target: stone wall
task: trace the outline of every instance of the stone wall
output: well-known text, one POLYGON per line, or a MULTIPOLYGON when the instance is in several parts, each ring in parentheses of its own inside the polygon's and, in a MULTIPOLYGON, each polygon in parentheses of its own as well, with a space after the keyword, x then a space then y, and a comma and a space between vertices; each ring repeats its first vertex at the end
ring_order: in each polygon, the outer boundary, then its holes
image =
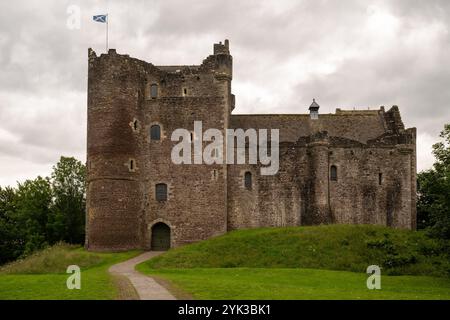
MULTIPOLYGON (((280 121, 271 127, 279 127, 282 135, 286 140, 280 152, 280 170, 276 176, 261 176, 257 165, 241 167, 237 166, 229 166, 229 199, 228 203, 229 229, 237 229, 258 226, 312 225, 324 223, 367 224, 377 224, 410 229, 416 229, 416 215, 415 204, 416 198, 415 129, 403 130, 403 124, 391 123, 390 127, 399 129, 386 131, 379 135, 379 126, 390 128, 384 122, 385 117, 392 118, 391 113, 399 110, 395 107, 385 113, 383 108, 374 113, 378 115, 372 118, 372 124, 367 121, 366 131, 375 128, 371 135, 366 132, 366 137, 378 137, 374 139, 364 138, 366 143, 341 137, 330 136, 329 131, 316 131, 327 127, 328 123, 319 116, 319 120, 309 120, 302 117, 304 123, 317 121, 299 130, 304 130, 306 136, 299 136, 296 142, 292 142, 287 139, 295 126, 283 126, 280 122, 284 115, 272 116, 280 121), (254 181, 252 190, 245 190, 243 174, 246 171, 252 172, 254 181), (337 181, 332 181, 330 175, 331 166, 337 167, 337 181), (306 133, 306 128, 312 131, 306 133)), ((235 126, 248 117, 255 128, 263 128, 267 123, 267 117, 238 116, 237 122, 232 115, 232 122, 235 126), (262 123, 258 123, 256 119, 262 119, 262 123)), ((332 124, 332 132, 342 132, 343 121, 332 124)), ((353 113, 357 117, 366 117, 367 111, 361 114, 353 113)), ((288 122, 293 117, 288 115, 288 122)), ((350 112, 344 116, 350 117, 350 112)), ((335 118, 340 118, 339 112, 335 118)))

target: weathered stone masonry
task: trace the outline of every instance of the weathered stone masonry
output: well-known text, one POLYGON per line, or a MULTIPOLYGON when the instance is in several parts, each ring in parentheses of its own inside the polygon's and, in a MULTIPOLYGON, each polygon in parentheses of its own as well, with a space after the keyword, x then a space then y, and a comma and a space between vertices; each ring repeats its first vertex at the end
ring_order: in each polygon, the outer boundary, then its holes
POLYGON ((153 242, 162 240, 156 236, 156 226, 167 225, 170 247, 208 238, 234 229, 273 226, 309 225, 327 223, 378 224, 402 228, 414 229, 416 224, 416 171, 415 128, 405 130, 398 108, 358 111, 346 111, 337 109, 335 114, 321 114, 315 119, 313 108, 311 114, 247 115, 232 115, 235 99, 231 92, 232 70, 232 59, 227 42, 214 45, 214 53, 197 66, 157 66, 117 53, 113 49, 99 57, 89 49, 87 154, 88 176, 87 227, 86 246, 92 250, 123 250, 135 248, 151 249, 153 242), (203 121, 203 130, 214 128, 221 130, 224 136, 226 128, 280 129, 280 170, 275 176, 260 176, 259 165, 176 165, 171 162, 171 149, 177 143, 170 140, 172 132, 179 127, 193 131, 194 121, 203 121), (156 184, 164 184, 167 188, 167 200, 159 201, 156 197, 156 184), (150 133, 151 126, 159 126, 159 139, 152 139, 150 133), (245 186, 245 172, 251 172, 251 188, 245 186), (331 176, 332 166, 336 176, 331 176))

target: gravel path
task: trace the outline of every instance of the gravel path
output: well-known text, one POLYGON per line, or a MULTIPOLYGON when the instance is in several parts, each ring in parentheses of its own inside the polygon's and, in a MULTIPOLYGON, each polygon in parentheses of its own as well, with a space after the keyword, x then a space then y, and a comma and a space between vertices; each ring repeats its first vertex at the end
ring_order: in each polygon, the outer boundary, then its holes
POLYGON ((136 257, 121 263, 112 265, 108 271, 114 275, 120 275, 128 278, 136 290, 141 300, 176 300, 176 298, 165 288, 159 284, 152 278, 144 275, 135 270, 136 265, 163 253, 164 252, 159 252, 149 251, 151 252, 146 252, 136 257))

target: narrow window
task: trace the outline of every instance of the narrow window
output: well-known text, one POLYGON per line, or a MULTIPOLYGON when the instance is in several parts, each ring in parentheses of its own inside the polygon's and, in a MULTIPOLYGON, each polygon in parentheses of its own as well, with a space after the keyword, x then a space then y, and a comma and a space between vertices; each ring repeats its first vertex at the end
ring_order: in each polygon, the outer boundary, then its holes
POLYGON ((212 172, 212 178, 215 182, 218 178, 218 170, 214 169, 212 172))
POLYGON ((155 189, 156 195, 156 200, 159 201, 167 201, 167 185, 165 184, 157 184, 155 189))
POLYGON ((134 160, 130 160, 129 167, 130 171, 133 171, 134 169, 134 160))
POLYGON ((379 173, 378 175, 378 179, 379 185, 382 185, 382 179, 383 181, 382 173, 379 173))
POLYGON ((184 95, 187 95, 187 90, 188 89, 184 88, 184 95))
POLYGON ((245 188, 249 190, 253 189, 252 188, 252 174, 250 172, 246 172, 245 175, 244 180, 245 188))
POLYGON ((151 140, 160 140, 161 136, 161 130, 159 125, 152 125, 150 130, 150 134, 151 140))
POLYGON ((150 88, 150 95, 152 99, 154 99, 158 97, 158 88, 157 84, 152 84, 150 88))
POLYGON ((337 167, 333 165, 332 167, 331 165, 330 174, 330 180, 333 181, 337 181, 337 167))
POLYGON ((138 121, 136 120, 134 120, 133 125, 134 130, 137 131, 138 127, 138 121))

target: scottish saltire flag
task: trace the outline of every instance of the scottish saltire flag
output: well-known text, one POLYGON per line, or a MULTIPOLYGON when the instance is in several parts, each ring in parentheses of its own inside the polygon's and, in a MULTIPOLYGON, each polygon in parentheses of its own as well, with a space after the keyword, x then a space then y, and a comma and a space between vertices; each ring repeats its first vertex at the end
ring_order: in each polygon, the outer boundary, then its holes
POLYGON ((107 15, 95 15, 94 17, 93 15, 93 20, 97 22, 106 23, 107 21, 107 15))

